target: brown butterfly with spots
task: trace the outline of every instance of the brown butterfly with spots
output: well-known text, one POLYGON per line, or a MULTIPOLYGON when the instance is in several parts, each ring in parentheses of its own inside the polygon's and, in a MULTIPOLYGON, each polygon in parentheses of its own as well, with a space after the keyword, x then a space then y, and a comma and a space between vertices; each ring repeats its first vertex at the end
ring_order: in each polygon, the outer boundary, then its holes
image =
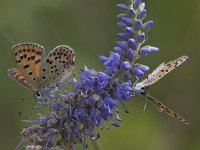
POLYGON ((14 68, 8 69, 8 75, 13 79, 23 86, 34 91, 38 97, 39 97, 42 92, 50 87, 54 87, 58 83, 62 83, 64 79, 65 79, 69 76, 74 65, 75 59, 75 57, 73 49, 68 46, 64 45, 61 45, 56 47, 48 54, 46 58, 45 57, 44 50, 45 52, 44 47, 34 43, 30 43, 26 42, 28 43, 21 43, 14 46, 13 45, 12 52, 15 60, 18 66, 18 68, 14 68))
POLYGON ((141 94, 147 98, 148 102, 152 103, 161 113, 164 109, 164 111, 171 116, 174 117, 181 122, 185 124, 189 124, 189 123, 186 119, 182 117, 177 113, 171 109, 170 109, 165 105, 158 100, 151 96, 147 93, 147 88, 151 85, 158 81, 159 80, 167 74, 169 73, 177 67, 179 66, 187 60, 189 58, 186 56, 182 56, 174 60, 169 62, 166 64, 163 63, 158 66, 152 73, 148 75, 148 77, 141 82, 137 83, 134 88, 135 91, 139 91, 141 94))

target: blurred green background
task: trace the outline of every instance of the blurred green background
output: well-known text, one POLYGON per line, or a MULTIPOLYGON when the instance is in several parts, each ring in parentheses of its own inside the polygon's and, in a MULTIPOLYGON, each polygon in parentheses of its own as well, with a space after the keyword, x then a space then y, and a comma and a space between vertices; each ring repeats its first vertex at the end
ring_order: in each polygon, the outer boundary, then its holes
MULTIPOLYGON (((140 61, 145 64, 149 65, 153 69, 162 62, 166 62, 174 59, 184 54, 189 56, 190 58, 187 62, 151 87, 151 94, 182 115, 189 119, 190 125, 184 125, 164 113, 159 113, 155 108, 148 104, 145 112, 143 109, 146 101, 142 98, 138 98, 126 103, 127 109, 131 112, 128 114, 124 113, 122 108, 120 115, 123 120, 120 128, 111 127, 111 129, 100 131, 101 137, 99 141, 104 150, 119 150, 123 149, 132 150, 200 150, 200 98, 199 94, 200 74, 200 50, 199 46, 200 42, 200 0, 184 0, 180 1, 168 0, 146 0, 146 7, 148 11, 147 18, 154 20, 154 25, 148 34, 149 38, 146 43, 159 47, 160 51, 158 53, 142 57, 140 61)), ((56 46, 62 44, 68 44, 75 50, 76 58, 76 69, 77 73, 84 64, 90 68, 94 68, 98 70, 104 70, 97 57, 101 54, 108 56, 109 52, 113 47, 117 38, 116 33, 122 30, 115 26, 116 16, 119 12, 115 6, 118 2, 122 4, 123 0, 20 0, 16 1, 10 0, 0 0, 0 94, 0 150, 12 150, 16 146, 20 139, 20 133, 23 127, 28 125, 20 121, 23 118, 18 115, 24 105, 23 114, 37 114, 31 109, 32 103, 25 104, 20 100, 31 92, 20 86, 7 76, 7 69, 16 66, 11 53, 11 47, 16 44, 22 42, 34 42, 43 45, 48 52, 56 46)), ((88 150, 94 149, 90 143, 88 150)))

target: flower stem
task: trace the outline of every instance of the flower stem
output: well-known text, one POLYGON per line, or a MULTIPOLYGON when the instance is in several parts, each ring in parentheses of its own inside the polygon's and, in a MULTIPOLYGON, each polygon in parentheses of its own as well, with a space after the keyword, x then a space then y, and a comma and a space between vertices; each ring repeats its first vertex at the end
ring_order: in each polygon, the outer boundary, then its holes
POLYGON ((95 150, 103 150, 102 146, 101 146, 97 140, 91 140, 93 139, 90 140, 93 145, 94 149, 95 150))

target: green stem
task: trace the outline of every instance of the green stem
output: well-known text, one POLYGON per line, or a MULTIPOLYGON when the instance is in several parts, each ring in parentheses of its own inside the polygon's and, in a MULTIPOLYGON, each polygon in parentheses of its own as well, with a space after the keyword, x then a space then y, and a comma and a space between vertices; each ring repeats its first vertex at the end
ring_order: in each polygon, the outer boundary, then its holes
POLYGON ((94 149, 95 150, 103 150, 102 146, 99 144, 100 143, 96 141, 98 140, 89 140, 92 142, 94 149))

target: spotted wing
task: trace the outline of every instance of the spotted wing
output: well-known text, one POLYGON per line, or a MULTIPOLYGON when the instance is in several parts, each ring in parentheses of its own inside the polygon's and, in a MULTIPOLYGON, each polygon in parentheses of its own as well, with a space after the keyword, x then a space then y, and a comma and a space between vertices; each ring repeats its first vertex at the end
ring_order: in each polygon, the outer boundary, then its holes
POLYGON ((33 43, 21 43, 19 44, 14 46, 13 49, 13 55, 15 59, 17 64, 18 64, 19 69, 28 83, 34 87, 35 87, 34 91, 35 90, 39 88, 38 80, 40 67, 41 67, 41 62, 44 57, 44 48, 41 46, 37 44, 33 43))
POLYGON ((19 69, 15 68, 10 68, 12 69, 8 69, 8 71, 7 71, 9 76, 14 80, 18 82, 16 83, 18 83, 23 86, 29 89, 33 89, 32 88, 27 82, 22 74, 19 69))
POLYGON ((40 76, 39 80, 40 84, 41 84, 46 87, 55 85, 55 83, 60 83, 69 76, 73 67, 75 61, 75 57, 73 49, 68 46, 62 45, 60 46, 58 46, 51 51, 48 55, 45 60, 42 64, 42 66, 40 70, 40 76))
POLYGON ((147 98, 151 104, 152 103, 160 112, 164 111, 169 115, 176 118, 177 120, 185 124, 189 124, 189 122, 184 118, 178 114, 174 111, 170 109, 165 105, 153 97, 149 95, 147 95, 147 98))
POLYGON ((148 74, 148 77, 141 82, 139 83, 142 85, 144 86, 142 87, 148 86, 153 84, 159 80, 167 74, 173 70, 177 67, 179 66, 189 58, 186 56, 182 56, 180 57, 175 60, 171 61, 166 64, 163 63, 158 66, 149 76, 148 74))

